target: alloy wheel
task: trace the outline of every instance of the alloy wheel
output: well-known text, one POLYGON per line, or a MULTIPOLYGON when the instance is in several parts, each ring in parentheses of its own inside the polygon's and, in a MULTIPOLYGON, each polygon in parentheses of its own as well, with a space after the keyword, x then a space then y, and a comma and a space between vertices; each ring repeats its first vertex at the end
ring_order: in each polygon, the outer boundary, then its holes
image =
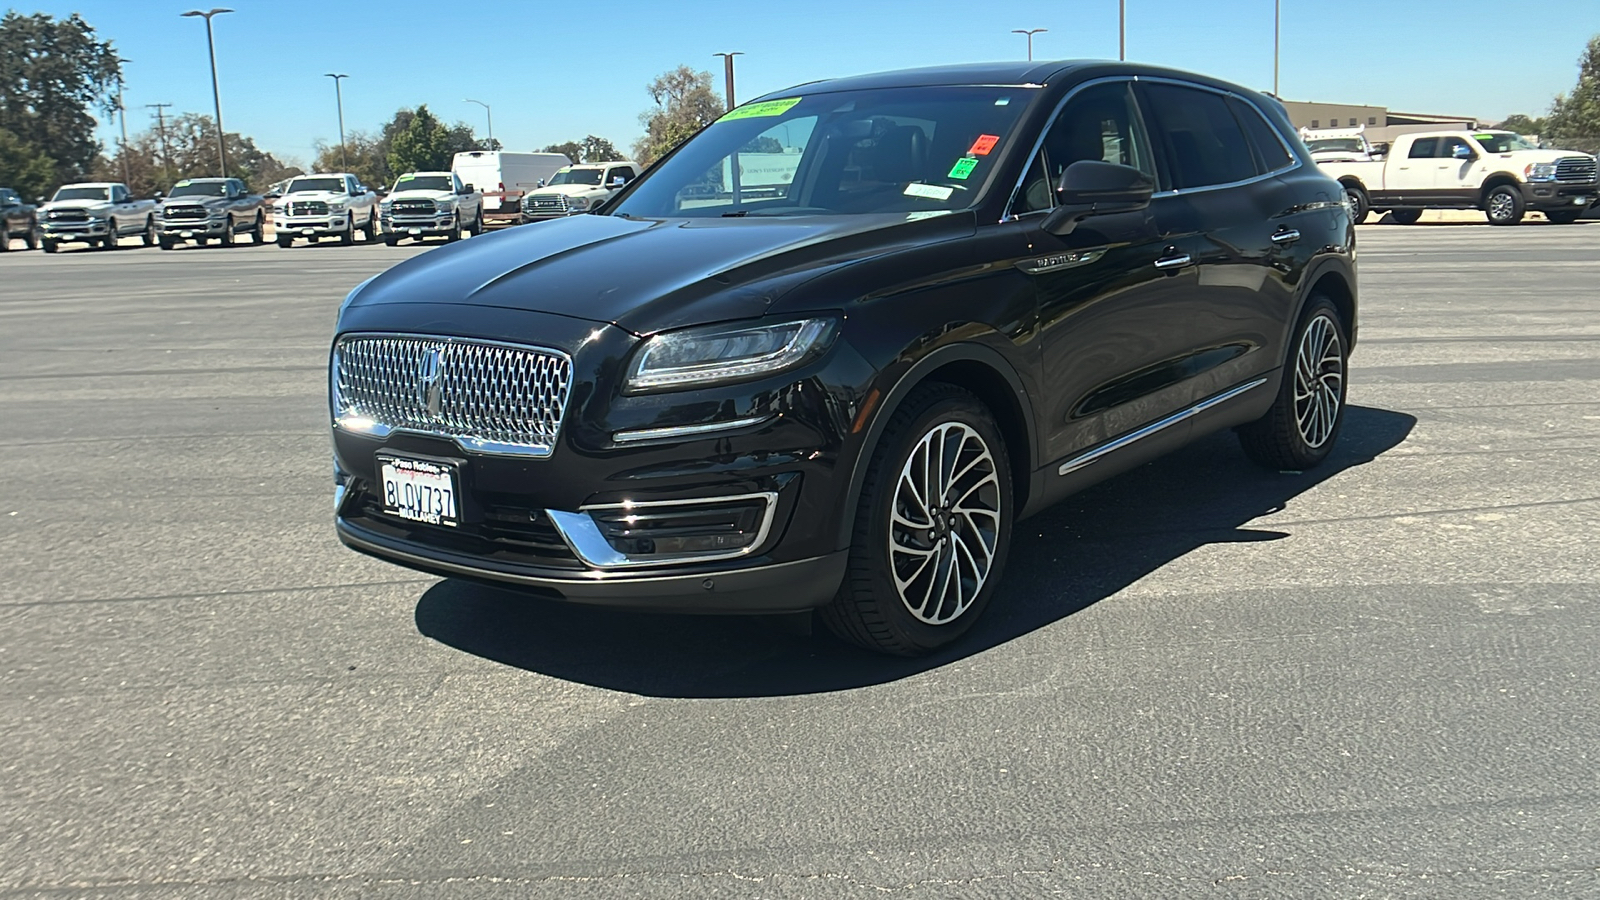
POLYGON ((1308 323, 1302 334, 1296 356, 1294 391, 1294 414, 1300 435, 1310 449, 1318 449, 1331 438, 1338 422, 1343 396, 1344 361, 1338 328, 1327 314, 1319 314, 1308 323))
POLYGON ((1491 218, 1500 221, 1508 220, 1514 212, 1514 198, 1507 192, 1497 192, 1490 198, 1489 203, 1488 213, 1491 218))
POLYGON ((890 574, 901 601, 915 618, 928 625, 943 625, 960 617, 974 603, 992 571, 1000 535, 1002 494, 995 462, 989 447, 978 432, 960 421, 935 424, 914 446, 898 477, 889 524, 890 574))

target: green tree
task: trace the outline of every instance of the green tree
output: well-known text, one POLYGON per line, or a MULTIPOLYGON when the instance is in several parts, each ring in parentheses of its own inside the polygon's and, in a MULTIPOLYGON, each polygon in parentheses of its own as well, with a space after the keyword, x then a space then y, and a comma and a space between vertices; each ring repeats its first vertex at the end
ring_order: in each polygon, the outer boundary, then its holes
POLYGON ((29 200, 46 194, 52 190, 56 183, 56 167, 53 160, 8 130, 0 128, 0 185, 12 188, 29 200))
POLYGON ((113 44, 96 40, 94 29, 76 13, 61 21, 44 14, 23 15, 13 10, 0 19, 0 126, 55 162, 57 178, 75 180, 93 169, 101 148, 93 136, 96 122, 89 110, 97 108, 108 113, 114 108, 116 84, 121 70, 113 44))
POLYGON ((625 158, 608 139, 588 134, 582 141, 570 141, 545 147, 542 152, 560 153, 564 154, 576 162, 587 163, 595 163, 625 160, 625 158))
POLYGON ((396 176, 389 168, 387 157, 387 146, 382 139, 360 130, 347 133, 344 145, 318 143, 315 148, 318 154, 313 164, 314 170, 318 172, 348 172, 355 175, 362 184, 372 187, 387 187, 396 176))
POLYGON ((683 65, 659 76, 646 88, 656 105, 639 115, 647 133, 633 145, 634 159, 645 167, 718 118, 726 109, 723 101, 714 90, 711 73, 703 71, 697 72, 683 65))
POLYGON ((1592 152, 1600 148, 1600 34, 1590 39, 1579 63, 1579 77, 1576 85, 1570 93, 1555 97, 1547 122, 1551 138, 1567 146, 1592 152))
MULTIPOLYGON (((186 113, 167 120, 164 151, 160 134, 154 129, 131 136, 126 152, 128 188, 136 196, 147 196, 157 190, 168 192, 178 179, 218 176, 215 119, 206 115, 186 113)), ((240 178, 253 190, 261 190, 275 182, 299 173, 299 169, 258 148, 250 137, 227 132, 225 142, 230 176, 240 178)), ((97 180, 124 181, 123 154, 113 157, 101 157, 89 174, 97 180)))
POLYGON ((391 173, 397 175, 412 171, 449 170, 453 161, 453 154, 450 143, 450 129, 439 121, 424 104, 413 111, 408 122, 390 137, 387 159, 391 173))
POLYGON ((1543 135, 1547 133, 1548 121, 1544 118, 1534 118, 1521 114, 1513 114, 1495 126, 1497 129, 1511 131, 1526 135, 1543 135))

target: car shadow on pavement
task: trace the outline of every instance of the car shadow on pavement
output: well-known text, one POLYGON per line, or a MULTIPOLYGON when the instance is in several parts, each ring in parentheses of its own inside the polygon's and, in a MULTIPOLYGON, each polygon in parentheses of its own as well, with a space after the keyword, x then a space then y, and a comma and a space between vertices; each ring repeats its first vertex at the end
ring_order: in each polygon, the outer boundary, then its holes
POLYGON ((778 696, 843 690, 894 681, 994 648, 1088 608, 1164 565, 1210 543, 1277 541, 1287 533, 1242 527, 1256 518, 1285 509, 1296 496, 1401 444, 1418 420, 1405 413, 1351 406, 1336 451, 1319 469, 1304 473, 1272 473, 1247 461, 1230 431, 1214 434, 1169 456, 1109 480, 1017 525, 1006 574, 992 603, 975 628, 948 650, 916 659, 879 656, 836 641, 819 622, 811 635, 776 617, 698 616, 641 613, 567 604, 452 578, 425 591, 415 610, 415 623, 421 634, 465 652, 506 665, 566 680, 649 696, 691 698, 778 696))

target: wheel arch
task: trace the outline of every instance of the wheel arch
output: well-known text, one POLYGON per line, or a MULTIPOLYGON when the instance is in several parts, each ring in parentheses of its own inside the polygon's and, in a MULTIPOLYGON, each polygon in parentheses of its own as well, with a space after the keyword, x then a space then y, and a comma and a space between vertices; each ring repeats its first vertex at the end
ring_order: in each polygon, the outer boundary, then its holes
POLYGON ((1289 342, 1287 336, 1293 329, 1313 297, 1320 295, 1328 297, 1339 313, 1347 331, 1348 349, 1353 350, 1357 339, 1358 323, 1359 318, 1357 284, 1354 268, 1341 259, 1330 257, 1308 270, 1302 282, 1304 286, 1292 316, 1286 324, 1285 361, 1286 365, 1289 342))
POLYGON ((1035 416, 1021 377, 1000 352, 978 343, 962 342, 941 346, 919 359, 895 382, 873 412, 851 463, 851 477, 840 517, 836 548, 848 547, 868 467, 893 415, 915 388, 927 383, 945 383, 960 387, 975 395, 991 411, 1006 443, 1006 453, 1011 472, 1014 508, 1019 511, 1026 507, 1032 472, 1036 466, 1035 416))
POLYGON ((1479 207, 1486 207, 1488 198, 1491 192, 1501 186, 1508 185, 1520 189, 1522 182, 1514 175, 1508 172, 1498 172, 1485 179, 1479 193, 1479 207))

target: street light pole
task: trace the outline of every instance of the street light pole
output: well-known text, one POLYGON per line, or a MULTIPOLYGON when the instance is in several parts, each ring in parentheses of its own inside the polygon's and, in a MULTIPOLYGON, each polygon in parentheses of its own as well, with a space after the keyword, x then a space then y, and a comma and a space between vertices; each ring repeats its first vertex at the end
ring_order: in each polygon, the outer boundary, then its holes
POLYGON ((494 141, 492 127, 492 114, 490 109, 490 105, 484 102, 468 98, 464 98, 463 102, 467 102, 474 103, 483 107, 486 112, 488 132, 488 139, 491 144, 494 141))
POLYGON ((232 13, 233 9, 223 8, 214 8, 206 12, 193 10, 179 14, 184 17, 199 16, 205 18, 212 76, 219 160, 220 176, 226 178, 227 176, 223 126, 220 108, 220 96, 214 47, 214 37, 211 18, 217 14, 232 13))
POLYGON ((341 83, 343 78, 350 77, 346 74, 325 73, 325 76, 334 79, 336 88, 336 100, 338 111, 340 149, 341 153, 341 166, 344 171, 349 172, 342 114, 342 98, 341 83))
POLYGON ((742 51, 735 52, 719 52, 712 55, 723 57, 725 62, 725 89, 727 110, 732 110, 736 104, 735 94, 734 61, 733 56, 744 55, 742 51))
POLYGON ((1119 0, 1119 60, 1126 60, 1126 0, 1119 0))
POLYGON ((1032 44, 1033 34, 1047 32, 1047 28, 1036 28, 1034 29, 1013 29, 1012 33, 1024 34, 1027 39, 1027 60, 1032 61, 1033 57, 1032 44))
POLYGON ((1274 62, 1273 95, 1279 98, 1279 66, 1281 35, 1281 0, 1275 0, 1274 41, 1274 62))

